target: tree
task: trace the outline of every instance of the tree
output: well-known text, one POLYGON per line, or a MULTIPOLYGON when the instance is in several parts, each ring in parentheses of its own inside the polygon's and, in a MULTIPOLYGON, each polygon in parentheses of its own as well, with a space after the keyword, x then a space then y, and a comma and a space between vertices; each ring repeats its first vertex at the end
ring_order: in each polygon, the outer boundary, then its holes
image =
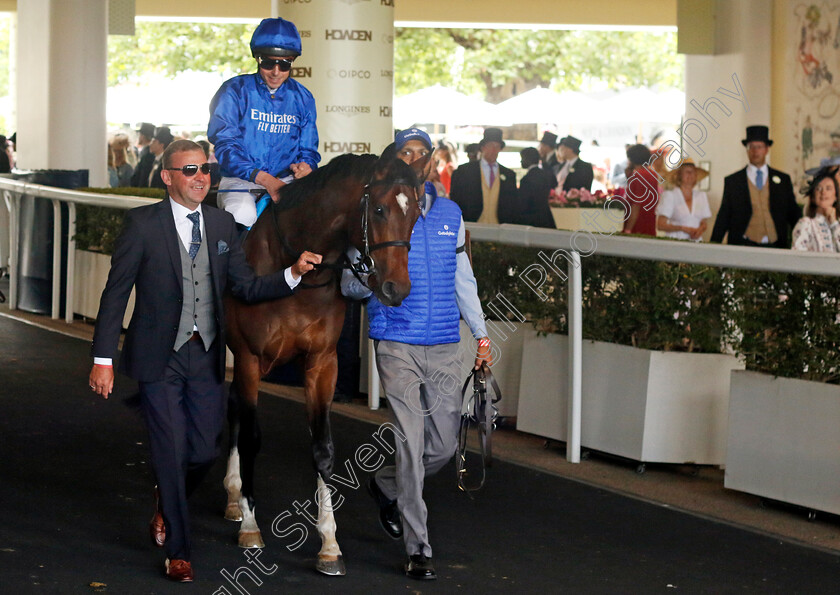
POLYGON ((395 41, 396 94, 401 95, 438 83, 455 88, 468 94, 482 93, 488 101, 498 102, 538 86, 548 86, 555 90, 584 90, 605 85, 610 88, 657 86, 662 89, 681 88, 683 84, 684 59, 676 51, 676 33, 530 30, 444 29, 398 28, 395 41))

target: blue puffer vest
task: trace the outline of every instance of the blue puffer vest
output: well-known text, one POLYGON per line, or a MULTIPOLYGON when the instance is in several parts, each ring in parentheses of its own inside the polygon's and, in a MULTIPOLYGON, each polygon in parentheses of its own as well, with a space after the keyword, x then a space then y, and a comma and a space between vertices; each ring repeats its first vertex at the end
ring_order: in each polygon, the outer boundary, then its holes
POLYGON ((457 234, 460 225, 461 211, 457 204, 447 198, 437 198, 425 217, 419 217, 413 229, 408 260, 409 275, 412 285, 410 293, 399 307, 386 307, 373 296, 368 303, 368 314, 370 322, 370 338, 377 340, 386 340, 417 345, 433 345, 458 342, 460 313, 456 300, 454 287, 456 267, 457 234))

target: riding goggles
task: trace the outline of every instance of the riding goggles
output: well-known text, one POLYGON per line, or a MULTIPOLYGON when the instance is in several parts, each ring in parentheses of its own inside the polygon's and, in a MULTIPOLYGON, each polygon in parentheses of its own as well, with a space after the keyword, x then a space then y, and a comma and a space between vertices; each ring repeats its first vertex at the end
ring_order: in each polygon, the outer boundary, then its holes
POLYGON ((291 70, 292 64, 292 60, 286 59, 274 59, 266 58, 262 56, 258 56, 257 59, 259 68, 264 70, 271 71, 277 66, 281 72, 287 72, 291 70))
POLYGON ((186 177, 191 177, 197 174, 200 169, 202 174, 208 175, 211 171, 211 163, 204 163, 200 165, 194 164, 185 165, 180 168, 166 168, 167 170, 172 171, 179 171, 186 177))

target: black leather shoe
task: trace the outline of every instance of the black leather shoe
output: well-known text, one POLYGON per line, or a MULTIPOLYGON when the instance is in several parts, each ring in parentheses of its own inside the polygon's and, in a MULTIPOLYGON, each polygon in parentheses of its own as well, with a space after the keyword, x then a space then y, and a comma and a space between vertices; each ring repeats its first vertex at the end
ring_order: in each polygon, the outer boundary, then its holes
POLYGON ((432 580, 436 579, 436 574, 431 559, 422 554, 411 555, 405 567, 405 572, 407 577, 419 580, 432 580))
POLYGON ((400 539, 403 534, 403 529, 400 515, 397 506, 397 501, 388 499, 381 491, 376 482, 374 477, 370 477, 367 484, 368 491, 376 502, 379 508, 379 516, 380 524, 388 535, 393 539, 400 539))

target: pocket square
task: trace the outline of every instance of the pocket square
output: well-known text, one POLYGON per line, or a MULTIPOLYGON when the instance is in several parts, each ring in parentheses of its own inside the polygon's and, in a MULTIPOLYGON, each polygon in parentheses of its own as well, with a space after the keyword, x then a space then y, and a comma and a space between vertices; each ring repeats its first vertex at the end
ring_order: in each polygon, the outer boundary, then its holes
POLYGON ((229 252, 229 247, 225 241, 221 240, 219 240, 217 245, 218 249, 218 254, 220 255, 229 252))

